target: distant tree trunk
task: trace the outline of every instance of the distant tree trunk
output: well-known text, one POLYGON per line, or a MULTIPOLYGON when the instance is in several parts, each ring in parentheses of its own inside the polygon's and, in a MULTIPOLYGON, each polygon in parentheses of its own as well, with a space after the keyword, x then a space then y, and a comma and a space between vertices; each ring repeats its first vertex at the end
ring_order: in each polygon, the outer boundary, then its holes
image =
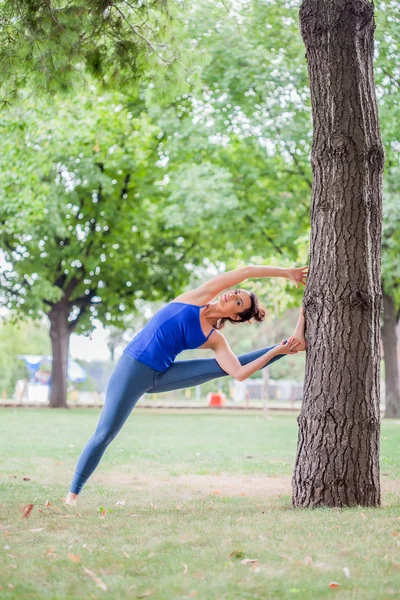
POLYGON ((70 332, 68 320, 69 310, 67 303, 61 301, 55 305, 48 314, 50 322, 50 335, 52 347, 52 367, 50 397, 50 407, 58 408, 59 407, 67 408, 67 372, 70 332))
POLYGON ((373 4, 368 0, 303 0, 300 11, 300 24, 307 55, 311 94, 314 136, 311 160, 313 171, 310 254, 310 272, 304 298, 308 342, 303 404, 300 416, 297 458, 292 482, 294 506, 300 507, 365 505, 374 506, 380 505, 379 458, 380 414, 380 323, 382 302, 380 280, 380 270, 382 177, 384 153, 380 137, 373 74, 373 47, 374 17, 373 4))
POLYGON ((399 375, 397 349, 396 316, 396 312, 393 298, 383 291, 384 311, 384 315, 382 331, 382 338, 384 351, 385 369, 386 399, 385 418, 400 418, 400 396, 399 375))

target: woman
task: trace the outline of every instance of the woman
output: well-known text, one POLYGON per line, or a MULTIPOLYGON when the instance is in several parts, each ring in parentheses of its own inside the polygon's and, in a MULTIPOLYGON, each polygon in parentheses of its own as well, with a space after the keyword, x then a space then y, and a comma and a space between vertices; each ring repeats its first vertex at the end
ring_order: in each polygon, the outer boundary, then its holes
POLYGON ((287 269, 252 265, 218 275, 194 290, 181 294, 159 311, 125 349, 109 381, 106 397, 96 430, 80 456, 66 504, 74 506, 80 491, 101 460, 103 453, 122 427, 140 397, 145 393, 153 393, 189 387, 217 378, 229 375, 240 381, 286 354, 293 354, 305 349, 304 318, 302 309, 293 336, 280 344, 236 357, 221 331, 226 321, 237 323, 255 320, 261 323, 266 313, 259 305, 257 295, 242 289, 227 289, 250 278, 261 277, 286 277, 297 285, 306 283, 308 267, 287 269), (215 352, 215 359, 199 359, 174 362, 176 355, 183 350, 195 348, 210 349, 215 352))

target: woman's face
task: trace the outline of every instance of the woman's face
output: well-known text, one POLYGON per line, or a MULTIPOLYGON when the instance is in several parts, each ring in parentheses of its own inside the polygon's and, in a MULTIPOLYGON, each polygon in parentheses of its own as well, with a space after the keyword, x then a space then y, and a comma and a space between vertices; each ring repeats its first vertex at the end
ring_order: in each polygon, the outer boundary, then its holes
POLYGON ((226 291, 219 295, 218 299, 218 303, 221 309, 226 315, 234 318, 238 314, 243 312, 251 307, 251 300, 250 293, 245 290, 241 289, 231 289, 226 291))

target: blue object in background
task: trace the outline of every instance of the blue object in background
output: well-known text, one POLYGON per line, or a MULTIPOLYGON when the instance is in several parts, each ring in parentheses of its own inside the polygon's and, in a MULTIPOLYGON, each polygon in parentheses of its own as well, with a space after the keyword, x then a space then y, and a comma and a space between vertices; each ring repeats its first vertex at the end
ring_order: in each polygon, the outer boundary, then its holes
MULTIPOLYGON (((38 371, 42 362, 52 363, 52 356, 34 355, 18 355, 18 358, 24 361, 29 371, 31 381, 34 381, 36 372, 38 371)), ((68 361, 67 372, 67 379, 74 383, 80 383, 86 381, 87 377, 86 373, 78 363, 69 357, 68 361)))

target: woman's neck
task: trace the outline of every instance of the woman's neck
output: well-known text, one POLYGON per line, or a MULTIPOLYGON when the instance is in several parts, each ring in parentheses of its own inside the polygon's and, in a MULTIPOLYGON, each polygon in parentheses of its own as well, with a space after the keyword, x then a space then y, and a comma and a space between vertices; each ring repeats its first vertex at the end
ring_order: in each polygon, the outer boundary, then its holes
POLYGON ((206 307, 203 314, 213 327, 216 325, 217 321, 221 318, 226 317, 226 315, 222 313, 220 308, 218 307, 218 303, 209 303, 206 307))

